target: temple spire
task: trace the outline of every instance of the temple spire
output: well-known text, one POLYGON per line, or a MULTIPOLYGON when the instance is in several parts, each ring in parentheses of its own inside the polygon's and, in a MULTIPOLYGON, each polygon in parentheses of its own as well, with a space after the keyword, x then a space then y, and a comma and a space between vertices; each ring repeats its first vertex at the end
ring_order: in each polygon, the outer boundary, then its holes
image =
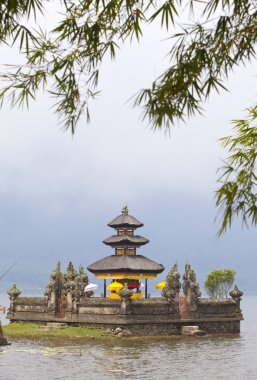
POLYGON ((136 255, 136 249, 143 245, 148 244, 149 240, 139 235, 135 235, 134 232, 137 228, 143 227, 143 224, 135 218, 129 214, 128 207, 126 206, 121 210, 121 214, 117 217, 111 222, 108 225, 116 230, 116 235, 113 235, 104 240, 104 244, 108 245, 115 249, 115 255, 136 255))
POLYGON ((124 206, 122 210, 121 211, 122 214, 124 215, 128 215, 129 211, 127 206, 124 206))

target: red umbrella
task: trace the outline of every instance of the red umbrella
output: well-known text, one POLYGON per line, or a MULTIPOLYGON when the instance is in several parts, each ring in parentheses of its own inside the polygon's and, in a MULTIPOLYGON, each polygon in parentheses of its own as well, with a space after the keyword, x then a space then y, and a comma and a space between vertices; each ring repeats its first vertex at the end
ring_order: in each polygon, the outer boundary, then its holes
POLYGON ((128 286, 129 289, 135 289, 140 287, 140 284, 138 283, 129 283, 128 286))

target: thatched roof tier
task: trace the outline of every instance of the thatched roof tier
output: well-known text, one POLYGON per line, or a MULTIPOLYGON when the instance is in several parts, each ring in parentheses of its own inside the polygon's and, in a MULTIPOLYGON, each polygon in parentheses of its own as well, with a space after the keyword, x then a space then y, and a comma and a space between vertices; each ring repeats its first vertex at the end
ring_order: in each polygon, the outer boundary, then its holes
POLYGON ((105 244, 111 246, 131 246, 135 247, 144 245, 148 243, 150 241, 149 240, 141 236, 137 235, 114 235, 107 238, 102 242, 105 244))
POLYGON ((103 273, 109 273, 107 274, 118 273, 145 274, 149 273, 154 274, 158 274, 164 271, 164 268, 162 264, 159 264, 152 260, 147 258, 142 255, 112 255, 104 258, 89 265, 87 269, 95 275, 103 273))
POLYGON ((135 229, 143 226, 144 224, 142 223, 134 217, 130 215, 123 213, 122 214, 118 216, 109 223, 107 225, 113 228, 128 228, 135 229))

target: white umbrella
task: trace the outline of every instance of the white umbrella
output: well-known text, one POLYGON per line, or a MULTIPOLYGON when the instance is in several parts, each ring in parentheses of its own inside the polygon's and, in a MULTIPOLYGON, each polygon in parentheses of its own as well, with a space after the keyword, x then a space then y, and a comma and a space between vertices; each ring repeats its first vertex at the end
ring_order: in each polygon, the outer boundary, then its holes
POLYGON ((98 287, 98 285, 96 284, 90 283, 85 287, 84 291, 87 292, 95 291, 98 287))

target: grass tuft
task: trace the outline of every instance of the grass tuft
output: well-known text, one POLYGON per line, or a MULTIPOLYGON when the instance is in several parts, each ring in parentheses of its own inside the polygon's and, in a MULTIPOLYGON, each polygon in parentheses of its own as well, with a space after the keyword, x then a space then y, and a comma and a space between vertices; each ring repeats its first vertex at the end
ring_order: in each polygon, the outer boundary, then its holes
POLYGON ((38 339, 51 338, 79 339, 82 338, 100 338, 110 337, 111 335, 107 333, 104 328, 87 327, 75 326, 68 326, 60 330, 49 330, 47 331, 40 328, 45 325, 36 323, 13 322, 3 327, 4 336, 8 338, 38 339))

